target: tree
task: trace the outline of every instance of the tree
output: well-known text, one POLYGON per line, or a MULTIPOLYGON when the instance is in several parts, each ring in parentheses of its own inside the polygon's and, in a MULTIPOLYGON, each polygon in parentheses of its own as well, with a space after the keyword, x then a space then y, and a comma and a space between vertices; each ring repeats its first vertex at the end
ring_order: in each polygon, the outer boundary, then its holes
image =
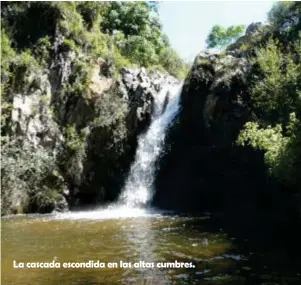
POLYGON ((301 56, 300 50, 300 42, 291 45, 290 48, 293 52, 286 54, 282 53, 278 42, 270 39, 265 48, 256 49, 256 58, 254 62, 259 72, 259 76, 255 75, 251 87, 252 102, 259 117, 270 123, 279 123, 286 124, 289 120, 290 113, 294 112, 298 115, 300 114, 301 100, 301 66, 299 60, 301 56))
POLYGON ((109 6, 104 16, 104 20, 101 24, 103 31, 105 32, 107 31, 111 33, 115 30, 122 31, 126 37, 133 35, 139 35, 145 31, 148 27, 153 28, 161 28, 161 25, 155 13, 150 13, 153 11, 153 7, 145 2, 121 2, 118 1, 114 2, 110 2, 109 6))
POLYGON ((214 47, 221 49, 225 47, 234 41, 243 34, 245 28, 244 25, 231 26, 227 28, 225 28, 219 25, 214 25, 211 30, 206 40, 207 46, 207 48, 216 48, 214 47))
POLYGON ((277 125, 274 127, 269 126, 266 128, 261 128, 257 122, 250 122, 246 123, 237 140, 238 144, 243 146, 245 145, 249 145, 255 149, 259 149, 265 151, 264 159, 270 174, 275 178, 287 185, 292 185, 298 187, 300 190, 301 182, 300 172, 301 168, 301 121, 297 119, 295 113, 290 113, 290 120, 287 126, 287 136, 283 136, 283 131, 281 126, 277 125))
POLYGON ((300 31, 301 27, 301 2, 290 2, 284 1, 282 2, 277 2, 273 7, 269 13, 268 18, 274 30, 281 34, 292 34, 294 37, 300 31))
POLYGON ((165 69, 167 71, 171 74, 177 77, 179 77, 179 73, 183 67, 183 61, 179 56, 176 51, 169 47, 166 48, 161 51, 160 56, 160 62, 161 64, 165 69))
POLYGON ((238 144, 243 145, 248 145, 254 148, 264 151, 264 159, 270 174, 281 183, 294 189, 301 190, 301 181, 300 177, 301 169, 301 66, 301 23, 300 19, 301 5, 297 2, 278 2, 272 9, 269 14, 270 25, 268 27, 268 33, 264 33, 264 39, 260 44, 256 44, 252 46, 255 52, 250 62, 253 67, 250 71, 249 85, 250 95, 251 109, 254 113, 255 122, 247 122, 245 125, 238 138, 238 144))
POLYGON ((160 5, 159 1, 147 1, 147 3, 151 9, 153 11, 158 14, 159 9, 159 5, 160 5))
POLYGON ((155 46, 149 41, 144 37, 140 36, 130 36, 126 42, 125 47, 123 50, 123 54, 131 59, 134 63, 138 63, 142 66, 147 67, 158 64, 158 56, 156 53, 155 46))

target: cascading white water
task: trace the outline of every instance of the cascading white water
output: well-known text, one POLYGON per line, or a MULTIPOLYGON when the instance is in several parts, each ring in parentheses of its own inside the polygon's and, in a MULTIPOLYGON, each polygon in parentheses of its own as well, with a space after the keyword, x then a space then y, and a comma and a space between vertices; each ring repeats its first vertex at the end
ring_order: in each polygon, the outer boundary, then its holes
POLYGON ((167 128, 172 122, 179 110, 180 93, 182 89, 182 85, 166 85, 156 97, 154 104, 154 108, 152 116, 152 121, 147 131, 138 138, 138 146, 134 162, 130 168, 130 172, 122 192, 117 203, 112 204, 107 207, 102 207, 93 211, 86 211, 62 213, 56 215, 55 219, 102 219, 143 217, 161 215, 158 211, 147 210, 144 206, 150 201, 154 192, 152 188, 154 180, 155 170, 155 163, 162 150, 167 128))
POLYGON ((155 98, 152 120, 148 130, 138 138, 138 146, 134 162, 131 167, 129 175, 126 181, 125 186, 119 198, 119 204, 123 205, 129 208, 142 207, 146 205, 151 200, 153 193, 152 184, 153 186, 155 171, 155 163, 162 150, 167 128, 173 120, 178 112, 179 108, 180 94, 182 89, 182 85, 166 85, 155 98), (166 99, 168 100, 166 105, 166 99))

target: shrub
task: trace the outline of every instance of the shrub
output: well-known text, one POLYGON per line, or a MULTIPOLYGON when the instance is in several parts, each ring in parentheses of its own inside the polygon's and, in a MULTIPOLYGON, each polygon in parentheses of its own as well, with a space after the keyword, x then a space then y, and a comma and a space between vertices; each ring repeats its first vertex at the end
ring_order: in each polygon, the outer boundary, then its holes
POLYGON ((80 50, 79 49, 79 48, 72 39, 64 38, 63 42, 60 47, 63 52, 76 51, 80 50))
POLYGON ((7 82, 9 78, 10 74, 10 66, 14 59, 15 53, 13 49, 11 47, 11 42, 7 35, 6 34, 5 30, 2 28, 1 33, 1 79, 2 83, 7 82))
POLYGON ((39 63, 40 65, 45 66, 50 60, 51 44, 49 36, 45 36, 45 37, 39 39, 33 48, 33 54, 39 63))
POLYGON ((33 198, 39 192, 41 196, 47 192, 41 192, 41 189, 46 188, 46 182, 53 173, 56 167, 55 164, 55 157, 46 152, 44 149, 34 149, 30 144, 18 139, 14 139, 6 137, 2 137, 1 171, 2 175, 1 180, 2 210, 4 214, 14 211, 19 207, 24 209, 24 211, 29 208, 33 198))
POLYGON ((178 78, 183 79, 184 79, 188 72, 188 66, 183 61, 177 53, 176 51, 169 47, 167 47, 162 50, 160 54, 160 63, 164 68, 167 71, 172 75, 178 78))
POLYGON ((29 88, 35 84, 35 76, 40 70, 41 69, 38 62, 37 61, 33 56, 30 51, 31 50, 26 50, 20 54, 16 55, 12 67, 12 73, 10 85, 15 92, 24 92, 24 90, 26 90, 25 92, 27 92, 29 88))
POLYGON ((257 49, 255 63, 259 70, 259 76, 254 76, 254 82, 251 87, 252 102, 257 110, 257 114, 262 114, 262 119, 266 119, 273 123, 273 122, 285 124, 289 121, 289 114, 292 112, 298 112, 298 105, 300 108, 301 98, 300 96, 301 92, 301 65, 296 61, 296 57, 294 53, 286 54, 282 53, 278 45, 277 41, 270 40, 264 48, 257 49))
POLYGON ((107 8, 107 3, 101 2, 88 1, 86 2, 79 2, 76 8, 77 10, 81 15, 88 30, 91 30, 97 20, 99 16, 101 16, 106 12, 107 8))
POLYGON ((65 130, 65 137, 66 141, 65 145, 72 154, 84 155, 86 145, 85 144, 85 136, 82 134, 78 134, 74 125, 70 125, 72 126, 68 126, 65 130))
POLYGON ((301 170, 301 147, 300 149, 301 141, 301 122, 296 117, 294 113, 291 113, 288 128, 288 135, 284 136, 280 124, 274 127, 260 128, 258 123, 254 122, 248 122, 238 137, 238 144, 243 146, 245 145, 249 145, 255 149, 259 149, 265 151, 264 158, 270 174, 281 181, 288 185, 301 186, 300 172, 301 170))
POLYGON ((154 45, 149 41, 143 37, 141 36, 130 36, 126 41, 124 49, 122 50, 122 54, 129 58, 133 62, 138 64, 141 66, 148 67, 152 65, 155 65, 159 63, 159 58, 156 52, 154 45))

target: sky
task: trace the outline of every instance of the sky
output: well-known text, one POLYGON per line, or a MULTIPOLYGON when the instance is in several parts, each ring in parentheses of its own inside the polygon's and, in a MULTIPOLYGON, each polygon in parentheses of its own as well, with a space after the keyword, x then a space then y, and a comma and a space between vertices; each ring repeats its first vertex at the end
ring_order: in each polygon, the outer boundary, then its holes
POLYGON ((264 22, 267 18, 267 13, 271 8, 275 2, 269 1, 264 1, 260 2, 256 1, 242 1, 238 2, 234 1, 227 1, 223 2, 215 1, 204 1, 200 2, 186 1, 175 2, 169 1, 167 2, 160 2, 159 11, 160 18, 163 25, 163 30, 168 36, 172 47, 179 53, 181 57, 189 61, 192 61, 197 53, 206 47, 205 40, 213 25, 218 24, 227 27, 231 25, 243 24, 246 25, 259 21, 264 22))

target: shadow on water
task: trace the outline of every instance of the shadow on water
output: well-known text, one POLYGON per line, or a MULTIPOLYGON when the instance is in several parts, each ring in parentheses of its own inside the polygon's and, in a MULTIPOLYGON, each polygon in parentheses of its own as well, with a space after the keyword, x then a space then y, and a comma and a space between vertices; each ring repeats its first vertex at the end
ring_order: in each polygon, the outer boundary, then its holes
MULTIPOLYGON (((198 230, 201 235, 208 231, 207 235, 224 234, 226 238, 231 241, 231 245, 223 256, 215 256, 213 259, 221 260, 224 256, 235 261, 223 269, 223 273, 219 276, 216 272, 212 275, 208 274, 204 274, 204 280, 211 279, 217 281, 212 284, 239 284, 252 285, 256 284, 269 285, 301 285, 301 267, 300 232, 284 231, 293 227, 296 229, 295 225, 290 225, 284 226, 276 225, 268 226, 264 230, 265 220, 259 222, 256 229, 253 228, 248 230, 248 225, 245 225, 245 231, 241 229, 235 221, 227 222, 222 213, 216 214, 201 222, 198 220, 189 220, 186 224, 187 228, 198 230), (228 278, 220 278, 222 275, 236 277, 239 279, 229 282, 228 278)), ((208 267, 207 261, 206 259, 203 264, 204 268, 208 267)))

